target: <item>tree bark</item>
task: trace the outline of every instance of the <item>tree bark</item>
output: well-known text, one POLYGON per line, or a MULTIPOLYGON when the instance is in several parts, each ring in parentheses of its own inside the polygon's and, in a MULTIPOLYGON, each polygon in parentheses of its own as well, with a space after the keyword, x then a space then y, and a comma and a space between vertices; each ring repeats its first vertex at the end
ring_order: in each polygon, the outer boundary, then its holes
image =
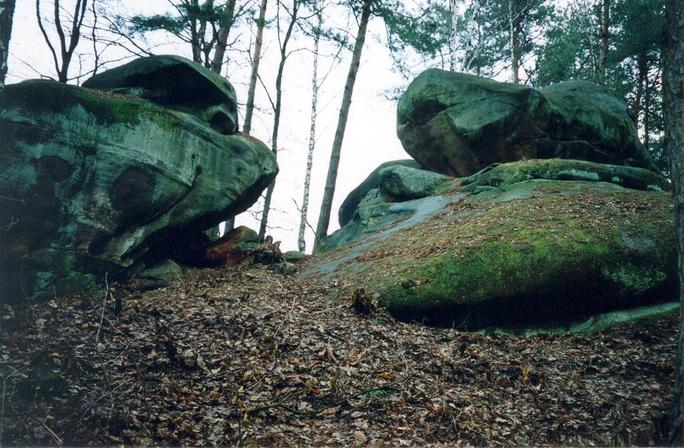
POLYGON ((352 58, 346 82, 330 159, 322 203, 317 226, 314 250, 318 247, 322 239, 327 235, 339 163, 346 125, 352 100, 353 90, 360 63, 361 56, 365 40, 367 28, 371 12, 371 0, 363 0, 362 12, 358 30, 354 46, 352 58))
POLYGON ((187 12, 190 18, 191 43, 192 55, 194 62, 201 63, 201 50, 199 42, 198 21, 199 11, 199 7, 198 0, 192 0, 188 3, 186 0, 185 3, 187 5, 188 11, 187 12))
POLYGON ((217 40, 213 57, 211 64, 211 70, 220 75, 223 65, 226 51, 228 39, 231 29, 233 23, 236 0, 228 0, 226 4, 224 13, 221 19, 217 40))
MULTIPOLYGON (((289 24, 280 47, 280 58, 275 85, 276 93, 276 98, 274 108, 274 121, 272 133, 272 151, 277 159, 278 147, 278 142, 280 119, 282 108, 282 83, 285 65, 288 56, 287 47, 297 20, 298 8, 301 0, 293 0, 289 24)), ((271 201, 275 185, 275 178, 269 185, 266 193, 258 237, 258 241, 263 241, 266 235, 269 214, 271 201)))
POLYGON ((602 0, 601 28, 600 35, 600 51, 597 78, 598 84, 604 85, 606 81, 606 77, 607 57, 609 45, 609 25, 610 15, 609 0, 602 0))
POLYGON ((5 80, 8 70, 8 63, 9 45, 11 37, 12 24, 15 5, 15 0, 6 0, 2 6, 0 6, 0 93, 4 90, 5 80))
POLYGON ((260 5, 259 16, 257 24, 257 30, 253 57, 251 71, 245 114, 245 121, 243 127, 243 132, 249 134, 251 130, 251 125, 253 113, 255 93, 262 45, 263 39, 263 32, 265 25, 265 17, 268 0, 262 0, 260 5))
POLYGON ((637 87, 634 104, 632 108, 632 112, 636 124, 638 125, 640 120, 640 116, 642 109, 642 101, 644 89, 649 87, 645 83, 645 79, 648 69, 646 61, 646 56, 645 52, 640 52, 637 57, 637 87))
POLYGON ((672 179, 674 184, 674 195, 677 239, 679 283, 680 281, 679 297, 681 306, 679 344, 674 399, 672 411, 670 442, 674 445, 680 446, 684 445, 684 320, 684 268, 684 9, 681 0, 667 0, 664 51, 663 87, 665 146, 670 155, 672 179))
POLYGON ((312 95, 310 117, 310 128, 305 176, 304 181, 302 207, 300 211, 300 221, 298 237, 298 248, 301 253, 304 253, 306 249, 306 242, 305 237, 309 202, 313 155, 315 149, 316 135, 316 125, 319 87, 318 78, 318 68, 319 48, 322 26, 322 12, 319 7, 317 14, 317 25, 314 31, 313 64, 312 79, 312 95))

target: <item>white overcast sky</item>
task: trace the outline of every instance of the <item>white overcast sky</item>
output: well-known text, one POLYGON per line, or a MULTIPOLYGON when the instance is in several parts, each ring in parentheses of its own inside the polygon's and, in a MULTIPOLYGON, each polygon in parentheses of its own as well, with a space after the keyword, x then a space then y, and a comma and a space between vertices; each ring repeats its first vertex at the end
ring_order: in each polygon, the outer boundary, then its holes
MULTIPOLYGON (((395 134, 396 102, 386 99, 383 94, 387 89, 404 85, 406 81, 391 70, 392 61, 385 47, 381 42, 384 29, 382 21, 376 18, 371 22, 354 91, 353 100, 344 141, 329 233, 338 228, 337 210, 344 198, 381 162, 408 157, 395 134)), ((280 167, 269 222, 274 239, 282 241, 282 248, 286 250, 296 249, 299 217, 295 202, 301 205, 309 130, 309 116, 311 92, 311 56, 309 52, 301 51, 294 54, 288 62, 285 73, 283 107, 278 162, 280 167)), ((36 23, 34 1, 17 0, 10 51, 8 84, 35 77, 39 74, 54 76, 50 55, 36 23)), ((317 220, 339 108, 350 56, 347 51, 342 62, 335 68, 323 86, 319 105, 318 130, 319 136, 315 154, 308 221, 315 227, 317 220)), ((275 30, 267 30, 265 45, 266 51, 260 67, 265 84, 272 89, 278 61, 276 53, 275 30)), ((168 2, 164 0, 114 0, 119 2, 118 8, 135 13, 158 13, 168 10, 168 2)), ((246 100, 246 80, 250 68, 244 63, 242 67, 228 66, 227 71, 242 103, 246 100)), ((168 35, 157 33, 149 38, 164 45, 155 50, 156 54, 172 53, 190 57, 189 48, 182 44, 176 44, 168 35)), ((256 115, 252 133, 270 146, 272 116, 263 113, 256 115)), ((237 224, 244 224, 258 230, 258 221, 246 212, 238 217, 237 224)), ((270 107, 264 89, 259 87, 257 93, 257 104, 266 110, 270 107)), ((89 53, 92 43, 83 39, 78 47, 81 52, 89 53)), ((312 230, 307 230, 307 252, 311 249, 313 238, 312 230)), ((330 61, 322 61, 321 72, 330 67, 330 61)), ((347 17, 333 17, 341 23, 346 23, 347 17)), ((303 42, 294 42, 294 47, 302 46, 303 42)), ((44 10, 51 11, 46 0, 44 10)), ((352 18, 352 38, 355 24, 352 18)), ((78 71, 77 60, 73 71, 78 71)), ((86 58, 83 67, 88 68, 86 58)), ((257 205, 252 210, 261 210, 257 205)))

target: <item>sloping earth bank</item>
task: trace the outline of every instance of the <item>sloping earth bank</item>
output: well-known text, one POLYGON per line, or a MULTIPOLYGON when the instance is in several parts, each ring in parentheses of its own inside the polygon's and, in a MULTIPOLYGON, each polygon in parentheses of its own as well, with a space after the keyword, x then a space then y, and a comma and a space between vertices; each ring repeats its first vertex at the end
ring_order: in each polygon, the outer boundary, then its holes
POLYGON ((595 335, 542 335, 529 338, 468 333, 398 322, 381 313, 363 317, 350 308, 344 285, 278 274, 266 266, 245 266, 231 270, 190 270, 176 287, 143 293, 115 285, 110 288, 103 313, 104 294, 57 299, 23 312, 4 308, 0 331, 0 372, 2 376, 2 442, 11 445, 82 445, 86 444, 295 446, 308 445, 424 445, 662 445, 673 380, 678 319, 673 317, 615 328, 595 335), (116 299, 122 299, 122 310, 116 314, 116 299))

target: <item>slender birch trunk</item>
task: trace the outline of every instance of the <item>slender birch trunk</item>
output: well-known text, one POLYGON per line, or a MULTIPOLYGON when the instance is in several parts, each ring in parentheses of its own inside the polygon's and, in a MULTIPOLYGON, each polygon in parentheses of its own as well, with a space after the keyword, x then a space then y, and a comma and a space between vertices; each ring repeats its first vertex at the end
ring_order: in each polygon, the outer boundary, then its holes
POLYGON ((457 0, 449 0, 450 27, 449 44, 449 48, 450 56, 449 54, 450 71, 456 71, 457 69, 458 58, 457 57, 458 40, 457 23, 458 15, 457 4, 457 0))
POLYGON ((319 46, 322 27, 322 10, 317 11, 317 25, 314 32, 313 63, 312 80, 312 95, 310 117, 310 128, 305 176, 303 193, 302 206, 300 213, 300 221, 298 239, 298 248, 301 253, 305 253, 306 247, 305 234, 306 230, 310 191, 311 177, 313 160, 316 138, 316 126, 319 88, 318 73, 319 46))
POLYGON ((520 12, 516 12, 514 9, 514 4, 515 0, 508 0, 509 29, 510 39, 511 58, 512 78, 512 82, 515 84, 519 84, 520 48, 519 24, 520 18, 519 19, 520 12))

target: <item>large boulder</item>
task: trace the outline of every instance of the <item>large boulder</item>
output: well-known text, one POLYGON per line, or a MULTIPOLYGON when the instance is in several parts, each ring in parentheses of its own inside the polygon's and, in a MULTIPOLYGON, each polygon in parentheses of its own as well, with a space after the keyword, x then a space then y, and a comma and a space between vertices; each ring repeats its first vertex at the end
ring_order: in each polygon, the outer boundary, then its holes
POLYGON ((386 215, 391 203, 402 202, 430 196, 437 192, 449 187, 449 177, 430 171, 419 169, 420 165, 411 161, 402 160, 382 163, 355 189, 349 194, 341 206, 339 214, 340 218, 341 230, 321 241, 321 248, 336 247, 356 239, 368 231, 372 231, 374 222, 386 215))
POLYGON ((419 75, 409 86, 399 101, 398 110, 398 135, 406 151, 426 168, 453 176, 467 176, 493 163, 539 158, 566 158, 654 169, 654 165, 638 138, 636 128, 625 103, 609 95, 592 83, 579 81, 563 82, 538 90, 525 86, 498 82, 466 74, 430 69, 419 75))
POLYGON ((379 171, 385 168, 395 166, 404 166, 412 168, 421 169, 421 165, 413 159, 406 159, 404 160, 396 160, 383 163, 370 173, 362 183, 349 193, 341 205, 338 212, 338 220, 341 226, 346 225, 353 217, 361 200, 367 195, 370 190, 378 187, 379 181, 379 171))
POLYGON ((235 90, 225 78, 185 58, 172 55, 161 55, 138 59, 92 77, 83 83, 83 87, 109 91, 115 93, 147 99, 161 106, 195 115, 218 132, 224 134, 232 134, 238 131, 237 102, 235 90))
POLYGON ((377 295, 380 303, 399 319, 476 329, 491 326, 522 327, 544 325, 551 326, 582 320, 592 314, 672 300, 675 296, 677 271, 671 194, 657 190, 668 185, 661 179, 641 177, 644 170, 628 169, 615 176, 604 176, 622 168, 581 161, 555 160, 531 160, 497 166, 469 179, 452 179, 445 192, 419 199, 385 204, 384 210, 364 223, 357 217, 329 238, 323 250, 311 263, 304 274, 321 276, 347 284, 377 295), (458 189, 463 184, 479 186, 469 192, 458 189))
POLYGON ((6 87, 0 101, 0 207, 3 222, 0 231, 0 297, 5 301, 45 297, 77 291, 102 282, 108 273, 110 280, 136 272, 169 257, 169 252, 184 247, 196 234, 205 239, 204 231, 248 208, 277 174, 277 164, 272 154, 264 144, 246 135, 218 133, 195 115, 162 107, 150 101, 35 79, 6 87))

